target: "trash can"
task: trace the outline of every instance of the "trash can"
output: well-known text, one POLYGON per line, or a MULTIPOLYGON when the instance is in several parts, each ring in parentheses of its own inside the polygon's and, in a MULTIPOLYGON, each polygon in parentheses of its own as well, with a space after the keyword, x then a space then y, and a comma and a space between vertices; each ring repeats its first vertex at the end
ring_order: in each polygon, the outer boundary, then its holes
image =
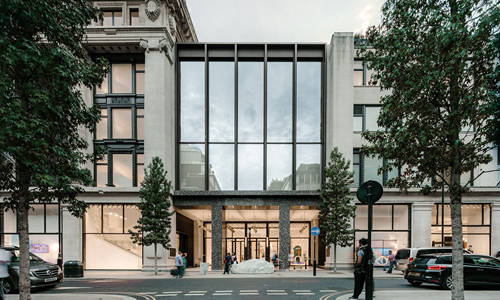
POLYGON ((83 263, 79 261, 68 261, 64 263, 63 271, 65 277, 82 277, 84 276, 83 267, 83 263))

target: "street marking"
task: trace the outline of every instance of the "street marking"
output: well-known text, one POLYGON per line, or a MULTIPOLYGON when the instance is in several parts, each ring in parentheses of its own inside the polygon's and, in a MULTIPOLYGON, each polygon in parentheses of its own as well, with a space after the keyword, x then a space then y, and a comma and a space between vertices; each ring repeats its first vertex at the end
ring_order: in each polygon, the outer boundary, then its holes
POLYGON ((212 294, 212 296, 230 296, 233 294, 229 293, 216 293, 212 294))
POLYGON ((205 296, 205 294, 185 294, 185 296, 205 296))
POLYGON ((285 292, 285 290, 267 290, 268 293, 281 293, 285 292))
POLYGON ((338 292, 335 290, 320 290, 320 292, 325 293, 338 292))
POLYGON ((140 293, 136 293, 139 295, 153 295, 158 293, 156 292, 144 292, 140 293))
POLYGON ((240 296, 245 295, 245 296, 248 295, 259 295, 259 293, 241 293, 239 294, 240 296))
POLYGON ((166 292, 162 292, 165 294, 171 294, 175 293, 178 294, 183 292, 181 291, 170 291, 166 292))
POLYGON ((166 294, 162 295, 155 295, 155 297, 176 297, 179 295, 175 294, 166 294))
POLYGON ((288 295, 288 293, 269 293, 266 295, 288 295))
POLYGON ((307 293, 296 293, 296 295, 314 295, 316 294, 311 292, 309 293, 305 292, 307 293))
POLYGON ((293 290, 294 293, 304 293, 311 292, 311 290, 293 290))
POLYGON ((226 290, 228 291, 215 291, 215 293, 231 293, 234 291, 230 290, 226 290))
POLYGON ((207 293, 207 291, 190 291, 187 293, 207 293))
POLYGON ((248 293, 246 292, 251 293, 256 293, 257 292, 258 294, 258 290, 240 290, 240 293, 248 293))
POLYGON ((53 289, 61 290, 74 289, 80 289, 93 288, 91 287, 57 287, 53 289))

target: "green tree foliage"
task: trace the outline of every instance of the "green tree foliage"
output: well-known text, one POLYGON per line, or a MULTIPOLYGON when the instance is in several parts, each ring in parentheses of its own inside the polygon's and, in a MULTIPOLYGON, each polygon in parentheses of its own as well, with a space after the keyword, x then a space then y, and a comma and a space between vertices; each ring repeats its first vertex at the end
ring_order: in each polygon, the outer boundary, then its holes
POLYGON ((352 197, 349 196, 350 192, 349 186, 354 182, 353 177, 354 172, 349 171, 350 165, 350 161, 345 159, 342 154, 338 150, 338 148, 334 148, 330 155, 330 160, 325 170, 325 182, 323 183, 320 197, 323 203, 320 209, 319 217, 320 221, 319 226, 321 230, 321 236, 325 245, 334 245, 334 272, 337 272, 337 265, 336 261, 337 253, 337 246, 344 247, 348 247, 353 244, 354 236, 354 229, 351 228, 351 223, 355 215, 355 206, 350 204, 352 197))
POLYGON ((171 183, 167 178, 167 171, 164 170, 164 165, 159 157, 154 157, 152 161, 145 170, 145 176, 140 189, 140 194, 141 202, 136 206, 141 210, 142 216, 138 221, 138 225, 134 226, 137 231, 128 230, 134 243, 147 246, 154 245, 155 257, 155 276, 157 273, 157 244, 161 244, 167 251, 170 247, 171 221, 171 217, 175 212, 170 211, 171 204, 170 197, 172 196, 171 191, 171 183))
POLYGON ((93 20, 98 20, 99 10, 85 0, 66 1, 62 0, 1 0, 0 5, 0 148, 2 155, 2 175, 0 179, 0 188, 11 193, 4 200, 4 207, 18 212, 18 230, 20 242, 20 300, 31 299, 29 273, 29 242, 28 213, 31 203, 38 201, 48 202, 55 201, 69 204, 68 208, 73 215, 81 218, 87 205, 76 196, 83 191, 82 186, 93 184, 92 172, 80 167, 94 158, 83 151, 89 146, 78 130, 93 132, 99 117, 98 107, 88 107, 82 98, 80 88, 90 88, 101 83, 106 71, 106 64, 103 60, 91 61, 82 43, 85 36, 85 27, 93 20))
POLYGON ((365 156, 378 154, 391 162, 381 169, 386 170, 401 168, 401 176, 389 182, 388 186, 396 186, 405 191, 410 187, 421 187, 424 181, 437 178, 432 186, 427 186, 421 190, 425 193, 441 188, 443 182, 449 189, 450 195, 453 241, 453 283, 452 300, 463 300, 463 253, 461 204, 463 194, 467 192, 469 184, 461 185, 460 177, 483 164, 493 160, 489 152, 494 146, 490 133, 494 127, 493 120, 498 119, 499 110, 494 110, 499 95, 494 92, 500 79, 494 71, 499 52, 492 42, 500 21, 498 0, 427 0, 407 1, 389 0, 382 6, 382 20, 379 26, 369 28, 360 53, 369 67, 377 71, 372 81, 379 82, 382 90, 391 90, 390 94, 381 98, 382 109, 377 123, 387 131, 365 132, 361 135, 371 144, 363 146, 362 152, 365 156))

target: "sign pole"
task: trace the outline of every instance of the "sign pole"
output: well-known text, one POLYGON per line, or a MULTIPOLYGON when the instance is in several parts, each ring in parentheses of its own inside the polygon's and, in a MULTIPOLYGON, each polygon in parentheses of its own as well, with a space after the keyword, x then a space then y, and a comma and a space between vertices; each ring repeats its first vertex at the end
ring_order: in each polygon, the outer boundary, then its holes
POLYGON ((368 214, 368 243, 367 248, 368 262, 366 276, 366 289, 365 293, 366 297, 366 300, 373 300, 373 273, 372 250, 372 242, 371 238, 372 234, 373 214, 372 191, 372 182, 370 179, 367 190, 368 214))
POLYGON ((313 236, 313 253, 314 257, 313 262, 313 276, 316 276, 316 254, 315 250, 316 246, 316 238, 320 233, 320 228, 315 226, 311 229, 311 233, 313 236))

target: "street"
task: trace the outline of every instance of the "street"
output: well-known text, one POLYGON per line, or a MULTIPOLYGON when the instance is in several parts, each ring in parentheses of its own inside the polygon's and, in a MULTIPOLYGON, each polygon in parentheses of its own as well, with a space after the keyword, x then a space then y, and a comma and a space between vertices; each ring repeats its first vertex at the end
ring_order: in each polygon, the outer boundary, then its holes
MULTIPOLYGON (((353 279, 347 278, 231 278, 231 274, 226 278, 188 278, 176 279, 166 275, 159 275, 162 279, 127 279, 81 280, 68 279, 63 283, 52 289, 35 290, 32 294, 69 294, 80 294, 84 293, 125 295, 137 299, 164 299, 164 297, 173 297, 180 296, 185 297, 218 299, 226 297, 228 299, 267 299, 271 298, 302 299, 334 299, 338 296, 351 293, 353 288, 353 279)), ((375 284, 377 289, 390 290, 415 289, 439 289, 433 286, 416 288, 410 285, 400 276, 394 276, 394 278, 384 278, 376 279, 375 284)))

